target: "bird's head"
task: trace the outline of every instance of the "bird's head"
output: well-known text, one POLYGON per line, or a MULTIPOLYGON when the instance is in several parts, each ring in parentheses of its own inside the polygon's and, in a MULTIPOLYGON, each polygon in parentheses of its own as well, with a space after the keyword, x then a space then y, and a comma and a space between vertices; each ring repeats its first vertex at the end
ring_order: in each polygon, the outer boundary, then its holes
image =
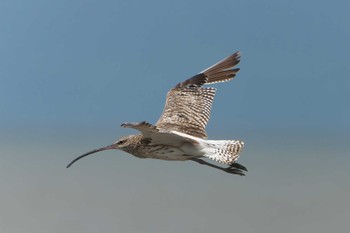
POLYGON ((113 143, 113 144, 96 149, 95 149, 84 154, 76 158, 70 162, 67 166, 68 169, 73 163, 74 163, 82 158, 92 154, 106 150, 115 149, 123 150, 124 151, 128 151, 128 149, 133 142, 134 135, 128 135, 130 136, 125 136, 120 138, 120 139, 113 143))
POLYGON ((135 135, 127 135, 129 136, 124 136, 119 139, 112 144, 115 148, 113 149, 118 149, 123 150, 127 149, 130 145, 131 144, 133 143, 133 137, 134 139, 135 135))

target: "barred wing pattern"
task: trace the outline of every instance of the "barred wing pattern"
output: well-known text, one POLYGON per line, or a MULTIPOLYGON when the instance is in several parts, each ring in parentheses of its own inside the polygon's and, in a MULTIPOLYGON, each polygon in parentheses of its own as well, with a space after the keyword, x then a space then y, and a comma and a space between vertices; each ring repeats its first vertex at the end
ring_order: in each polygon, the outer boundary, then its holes
POLYGON ((156 124, 157 128, 161 129, 172 130, 182 132, 194 136, 202 138, 206 138, 205 128, 210 116, 210 112, 216 89, 211 88, 187 87, 179 89, 177 88, 171 90, 168 94, 164 111, 160 119, 156 124))
POLYGON ((239 69, 239 68, 232 69, 235 65, 239 63, 240 55, 238 51, 230 56, 217 63, 198 74, 178 84, 168 92, 164 109, 162 114, 156 125, 158 129, 167 131, 172 130, 188 134, 196 137, 203 138, 207 137, 205 130, 205 128, 209 120, 211 109, 215 94, 216 89, 211 87, 207 88, 200 87, 205 84, 229 81, 234 78, 239 69))

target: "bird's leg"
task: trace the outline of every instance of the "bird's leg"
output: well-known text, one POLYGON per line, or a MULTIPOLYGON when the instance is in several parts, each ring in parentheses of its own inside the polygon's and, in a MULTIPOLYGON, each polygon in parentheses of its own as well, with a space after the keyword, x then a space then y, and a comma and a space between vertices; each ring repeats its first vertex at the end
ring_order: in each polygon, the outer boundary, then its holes
POLYGON ((189 160, 191 160, 196 162, 200 164, 215 168, 226 172, 232 174, 240 175, 241 176, 245 176, 245 175, 241 169, 230 166, 231 167, 223 168, 221 167, 210 163, 198 158, 193 158, 189 160))

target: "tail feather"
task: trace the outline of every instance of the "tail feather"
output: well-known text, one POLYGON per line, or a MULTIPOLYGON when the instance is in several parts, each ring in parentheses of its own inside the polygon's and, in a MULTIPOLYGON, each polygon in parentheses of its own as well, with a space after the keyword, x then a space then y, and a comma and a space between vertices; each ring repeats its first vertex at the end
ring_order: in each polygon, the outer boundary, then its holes
POLYGON ((229 165, 233 164, 239 157, 239 153, 240 153, 244 146, 244 142, 237 140, 207 140, 206 142, 206 146, 204 150, 205 153, 204 156, 210 159, 217 161, 217 162, 229 165))

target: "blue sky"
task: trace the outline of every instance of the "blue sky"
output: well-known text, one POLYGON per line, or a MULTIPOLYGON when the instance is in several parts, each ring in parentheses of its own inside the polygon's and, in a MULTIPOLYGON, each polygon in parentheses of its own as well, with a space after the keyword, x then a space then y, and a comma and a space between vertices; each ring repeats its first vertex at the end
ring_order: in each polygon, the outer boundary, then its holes
POLYGON ((237 229, 241 232, 303 232, 318 232, 325 229, 345 229, 350 226, 343 216, 349 213, 346 195, 350 189, 348 183, 350 112, 349 56, 350 52, 349 1, 274 1, 136 1, 12 1, 2 0, 0 5, 0 153, 3 161, 0 166, 1 185, 5 191, 0 219, 0 230, 8 232, 49 232, 92 232, 117 229, 123 232, 134 232, 146 229, 153 232, 176 231, 207 232, 237 229), (172 86, 206 68, 235 51, 242 52, 241 71, 232 82, 215 85, 218 89, 208 130, 209 137, 240 139, 246 141, 246 148, 239 161, 250 169, 246 178, 234 177, 190 163, 137 160, 120 152, 107 152, 87 159, 68 170, 64 168, 71 159, 88 150, 109 144, 119 137, 134 131, 118 128, 124 121, 143 121, 156 122, 163 108, 166 93, 172 86), (177 218, 183 225, 174 224, 177 218), (158 217, 162 223, 153 223, 158 217), (328 211, 331 217, 323 213, 328 211))
POLYGON ((216 4, 199 1, 181 1, 173 2, 153 1, 149 2, 125 1, 66 1, 50 2, 46 1, 16 2, 6 1, 1 3, 2 34, 1 39, 1 108, 7 110, 2 115, 4 125, 19 124, 48 127, 55 125, 62 127, 69 125, 101 124, 101 116, 112 117, 111 123, 127 120, 142 112, 142 118, 155 122, 162 109, 166 91, 177 82, 198 72, 220 59, 237 50, 242 52, 241 72, 238 79, 220 92, 219 101, 214 102, 217 108, 231 104, 238 105, 234 109, 226 111, 223 115, 235 117, 236 122, 252 125, 305 125, 347 127, 350 111, 347 106, 349 80, 346 75, 349 71, 347 60, 350 48, 347 44, 350 34, 347 21, 347 4, 323 3, 307 1, 287 3, 278 1, 251 1, 243 2, 221 1, 216 4), (146 114, 138 108, 145 105, 155 110, 153 114, 146 114))

